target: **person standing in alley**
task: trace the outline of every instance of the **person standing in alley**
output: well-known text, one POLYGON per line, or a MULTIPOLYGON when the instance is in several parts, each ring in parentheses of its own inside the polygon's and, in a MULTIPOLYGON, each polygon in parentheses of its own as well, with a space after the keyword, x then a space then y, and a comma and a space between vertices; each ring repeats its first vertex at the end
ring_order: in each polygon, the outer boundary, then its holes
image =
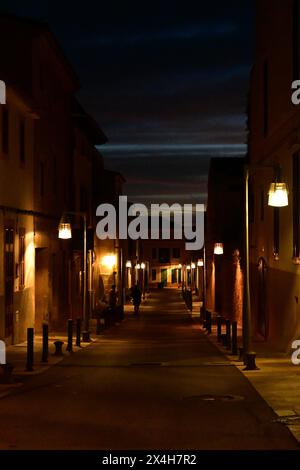
POLYGON ((135 315, 138 315, 139 311, 139 307, 141 302, 142 294, 142 293, 139 287, 138 283, 132 288, 131 293, 131 295, 134 307, 134 311, 135 315))
POLYGON ((112 285, 109 294, 109 306, 113 311, 116 307, 117 303, 117 298, 116 285, 112 285))

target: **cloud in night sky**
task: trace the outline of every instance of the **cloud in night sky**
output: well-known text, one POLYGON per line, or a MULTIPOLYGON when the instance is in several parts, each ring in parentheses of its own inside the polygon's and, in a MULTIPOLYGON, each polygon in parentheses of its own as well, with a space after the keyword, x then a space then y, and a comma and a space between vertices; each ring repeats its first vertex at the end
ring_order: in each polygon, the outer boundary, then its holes
POLYGON ((79 93, 79 98, 88 111, 94 115, 110 140, 101 150, 108 168, 122 172, 127 180, 126 190, 131 197, 141 200, 174 199, 178 195, 179 200, 204 200, 206 193, 206 181, 209 159, 216 156, 241 156, 245 155, 247 91, 254 46, 254 2, 250 0, 221 0, 210 2, 165 0, 156 2, 147 0, 143 2, 113 0, 109 2, 87 1, 72 5, 68 2, 46 1, 1 0, 1 7, 14 13, 46 21, 60 43, 81 80, 82 89, 79 93))

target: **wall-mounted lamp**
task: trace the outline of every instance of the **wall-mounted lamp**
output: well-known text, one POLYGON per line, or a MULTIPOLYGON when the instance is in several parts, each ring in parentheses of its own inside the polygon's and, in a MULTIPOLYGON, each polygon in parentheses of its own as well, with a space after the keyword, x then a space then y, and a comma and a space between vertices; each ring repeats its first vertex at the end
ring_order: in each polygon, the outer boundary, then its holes
POLYGON ((215 243, 214 246, 214 254, 217 255, 223 255, 224 251, 224 248, 223 243, 215 243))

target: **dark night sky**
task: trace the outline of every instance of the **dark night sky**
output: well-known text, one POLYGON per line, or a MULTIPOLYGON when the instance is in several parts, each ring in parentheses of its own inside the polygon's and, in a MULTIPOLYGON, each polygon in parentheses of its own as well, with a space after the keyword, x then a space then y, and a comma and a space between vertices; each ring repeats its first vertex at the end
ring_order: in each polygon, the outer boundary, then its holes
POLYGON ((52 0, 48 1, 0 0, 0 7, 13 13, 46 21, 62 46, 80 79, 82 86, 79 96, 82 103, 96 118, 109 139, 109 143, 101 149, 107 167, 122 172, 128 181, 125 191, 132 200, 169 202, 173 201, 204 202, 208 164, 210 156, 242 156, 245 151, 245 115, 249 76, 254 44, 254 2, 250 0, 224 1, 171 1, 167 0, 134 2, 129 0, 89 1, 75 3, 52 0))

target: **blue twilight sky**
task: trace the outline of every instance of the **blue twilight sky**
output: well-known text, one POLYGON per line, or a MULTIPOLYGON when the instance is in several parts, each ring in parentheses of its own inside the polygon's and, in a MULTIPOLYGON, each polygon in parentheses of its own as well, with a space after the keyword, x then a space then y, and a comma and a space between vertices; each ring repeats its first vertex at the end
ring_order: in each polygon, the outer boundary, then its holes
POLYGON ((110 142, 101 148, 107 168, 122 172, 127 181, 125 192, 131 200, 148 202, 201 202, 205 200, 207 174, 210 156, 241 156, 245 154, 247 93, 254 46, 254 2, 250 0, 189 1, 147 0, 140 1, 122 0, 73 2, 21 0, 0 0, 0 7, 9 12, 46 21, 62 46, 79 77, 82 85, 79 98, 88 111, 93 114, 108 137, 110 142))

